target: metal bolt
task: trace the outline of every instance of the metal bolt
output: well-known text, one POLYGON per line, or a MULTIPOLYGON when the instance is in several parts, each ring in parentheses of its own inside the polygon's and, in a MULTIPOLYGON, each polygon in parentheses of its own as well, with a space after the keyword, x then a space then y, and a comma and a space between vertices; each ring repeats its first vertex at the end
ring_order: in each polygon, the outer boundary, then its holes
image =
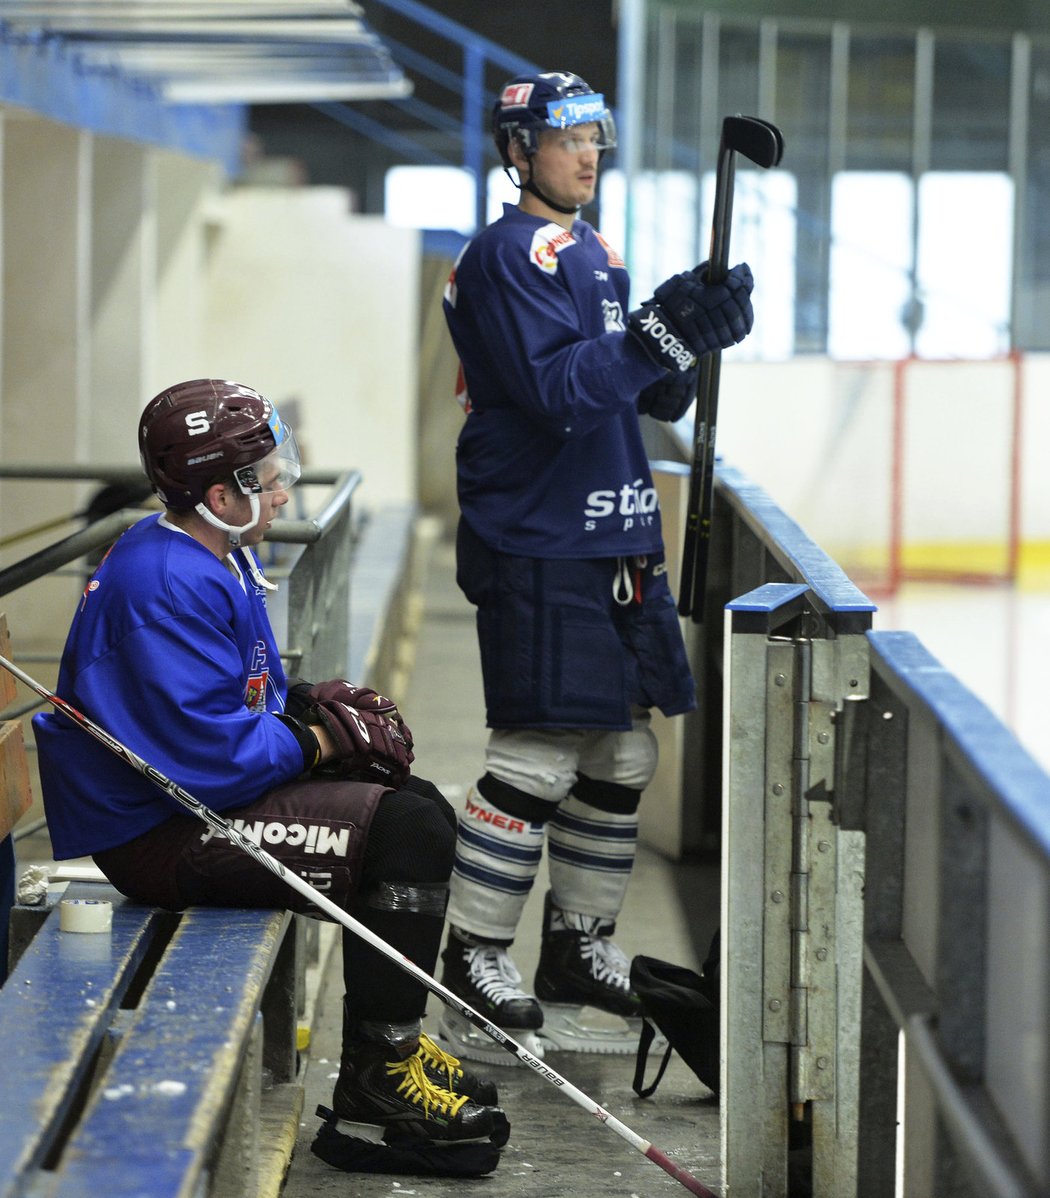
POLYGON ((825 840, 822 840, 818 842, 817 848, 819 853, 827 853, 831 848, 831 843, 825 840))
POLYGON ((817 737, 818 742, 823 745, 823 744, 827 744, 830 740, 830 734, 826 732, 820 732, 817 737))
POLYGON ((828 1068, 829 1064, 829 1059, 825 1056, 821 1056, 816 1059, 816 1066, 818 1070, 824 1070, 828 1068))
POLYGON ((771 898, 774 903, 780 903, 784 901, 784 896, 783 892, 779 890, 776 890, 771 893, 771 898))
POLYGON ((783 784, 779 783, 775 783, 772 787, 773 794, 778 796, 784 794, 784 788, 783 784))
POLYGON ((828 956, 828 950, 825 948, 821 948, 816 951, 816 956, 819 961, 825 961, 828 956))
POLYGON ((894 719, 894 713, 891 711, 886 711, 882 713, 882 718, 887 721, 894 719))
POLYGON ((774 679, 775 685, 779 687, 783 687, 786 683, 786 676, 782 673, 778 673, 774 679))
POLYGON ((782 1005, 781 1000, 774 998, 769 1001, 768 1006, 771 1011, 776 1012, 780 1010, 782 1005))

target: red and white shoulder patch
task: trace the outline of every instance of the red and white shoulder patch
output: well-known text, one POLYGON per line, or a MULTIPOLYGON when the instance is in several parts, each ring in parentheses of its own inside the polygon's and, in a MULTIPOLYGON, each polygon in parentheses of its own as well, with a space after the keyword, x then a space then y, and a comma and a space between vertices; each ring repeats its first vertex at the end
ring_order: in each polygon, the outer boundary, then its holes
POLYGON ((604 238, 601 234, 595 231, 595 235, 599 243, 605 250, 610 266, 614 268, 625 268, 626 264, 621 256, 604 238))
POLYGON ((572 233, 554 222, 550 222, 535 231, 529 253, 531 262, 545 273, 554 274, 558 268, 557 254, 577 242, 572 233))

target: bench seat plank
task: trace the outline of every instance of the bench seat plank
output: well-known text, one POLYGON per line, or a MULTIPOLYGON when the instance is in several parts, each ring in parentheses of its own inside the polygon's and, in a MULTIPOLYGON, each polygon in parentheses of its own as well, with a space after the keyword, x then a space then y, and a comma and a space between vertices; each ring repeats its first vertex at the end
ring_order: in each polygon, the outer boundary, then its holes
POLYGON ((171 914, 130 902, 110 886, 97 883, 71 883, 63 897, 106 900, 113 904, 113 921, 110 933, 79 934, 61 931, 59 904, 55 905, 0 992, 0 1049, 3 1055, 0 1083, 4 1114, 0 1120, 0 1197, 14 1194, 22 1187, 19 1178, 39 1167, 46 1158, 80 1089, 86 1083, 100 1046, 138 969, 157 936, 171 930, 171 914))
POLYGON ((116 1052, 63 1154, 51 1192, 57 1198, 82 1198, 89 1193, 169 1196, 196 1194, 200 1177, 214 1151, 266 985, 292 917, 285 911, 198 907, 186 911, 135 1012, 127 1024, 116 1052))

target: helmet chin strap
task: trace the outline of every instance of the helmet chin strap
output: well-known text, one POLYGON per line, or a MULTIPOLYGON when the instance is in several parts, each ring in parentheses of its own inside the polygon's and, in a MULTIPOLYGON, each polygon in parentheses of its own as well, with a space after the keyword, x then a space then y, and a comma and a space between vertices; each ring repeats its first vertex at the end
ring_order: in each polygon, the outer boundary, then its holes
POLYGON ((201 502, 196 505, 195 510, 205 521, 214 527, 226 533, 233 548, 239 547, 241 536, 253 528, 258 522, 260 514, 260 505, 258 495, 253 493, 248 495, 252 519, 247 523, 241 526, 232 526, 221 520, 201 502))
MULTIPOLYGON (((506 174, 519 191, 524 190, 528 191, 554 210, 567 215, 577 215, 580 210, 580 205, 569 207, 562 206, 541 191, 532 178, 531 164, 530 162, 529 177, 523 182, 515 181, 508 167, 504 168, 506 174)), ((521 173, 519 169, 519 181, 521 173)))

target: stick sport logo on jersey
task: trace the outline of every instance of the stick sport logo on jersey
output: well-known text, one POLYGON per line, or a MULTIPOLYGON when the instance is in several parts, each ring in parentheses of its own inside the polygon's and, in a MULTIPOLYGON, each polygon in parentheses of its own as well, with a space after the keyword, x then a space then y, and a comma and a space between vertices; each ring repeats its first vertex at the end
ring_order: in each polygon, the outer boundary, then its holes
POLYGON ((601 489, 592 491, 586 496, 584 512, 584 530, 588 532, 596 531, 599 527, 599 521, 618 521, 624 531, 636 527, 651 527, 655 522, 659 508, 658 494, 654 486, 643 487, 643 479, 639 478, 630 483, 624 484, 617 489, 601 489))

